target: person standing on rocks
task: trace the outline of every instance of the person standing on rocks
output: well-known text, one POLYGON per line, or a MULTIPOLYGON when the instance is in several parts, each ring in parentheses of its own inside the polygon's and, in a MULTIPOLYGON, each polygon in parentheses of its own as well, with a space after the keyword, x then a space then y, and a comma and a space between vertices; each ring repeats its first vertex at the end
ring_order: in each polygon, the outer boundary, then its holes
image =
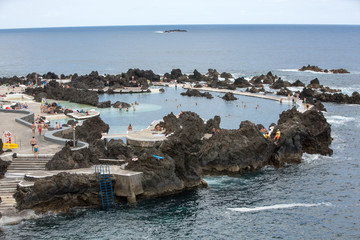
POLYGON ((31 140, 30 139, 30 144, 32 147, 32 151, 34 154, 34 146, 37 145, 37 142, 34 136, 33 136, 31 140))
POLYGON ((275 143, 279 143, 278 142, 280 138, 280 134, 281 135, 280 129, 278 129, 276 133, 276 135, 274 139, 275 143))

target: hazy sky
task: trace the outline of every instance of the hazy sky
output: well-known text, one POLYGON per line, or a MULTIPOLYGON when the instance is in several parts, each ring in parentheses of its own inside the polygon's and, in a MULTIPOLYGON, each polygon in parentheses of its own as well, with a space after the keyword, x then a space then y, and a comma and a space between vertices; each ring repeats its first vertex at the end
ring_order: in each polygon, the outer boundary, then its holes
POLYGON ((131 0, 127 1, 123 0, 0 0, 0 29, 11 28, 50 27, 75 26, 145 25, 193 24, 360 24, 360 0, 131 0))

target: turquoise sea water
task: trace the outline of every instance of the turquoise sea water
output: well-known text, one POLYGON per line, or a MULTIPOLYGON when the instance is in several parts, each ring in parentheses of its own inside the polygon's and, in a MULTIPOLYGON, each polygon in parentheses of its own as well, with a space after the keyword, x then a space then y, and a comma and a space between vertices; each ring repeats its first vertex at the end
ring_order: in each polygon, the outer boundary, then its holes
MULTIPOLYGON (((288 165, 279 169, 267 167, 255 172, 237 176, 205 177, 210 187, 186 192, 170 197, 139 200, 135 205, 121 204, 115 211, 80 210, 70 214, 44 217, 40 219, 30 220, 14 226, 1 226, 0 238, 11 239, 235 239, 360 239, 360 174, 358 140, 360 107, 356 105, 340 105, 327 103, 325 116, 332 125, 333 142, 331 146, 335 153, 331 156, 304 155, 302 164, 288 165)), ((155 32, 172 28, 164 26, 13 30, 0 31, 0 75, 20 75, 35 71, 43 73, 50 71, 58 73, 88 73, 92 70, 97 70, 101 73, 120 73, 130 67, 152 69, 157 73, 169 72, 172 68, 179 67, 189 74, 195 67, 203 73, 209 68, 230 72, 237 76, 249 77, 271 71, 289 81, 301 80, 306 83, 317 76, 322 84, 349 92, 360 90, 360 26, 265 26, 231 25, 227 26, 175 26, 187 29, 188 33, 163 34, 155 32), (313 64, 325 68, 346 68, 352 73, 345 75, 322 74, 294 71, 302 65, 313 64)), ((135 112, 120 112, 116 109, 100 109, 102 119, 109 124, 113 133, 124 132, 128 124, 132 123, 135 129, 140 129, 172 112, 177 114, 182 110, 196 111, 204 120, 220 114, 223 128, 237 128, 242 120, 247 120, 267 126, 278 119, 278 114, 289 107, 285 104, 281 105, 275 102, 252 98, 241 97, 235 102, 228 103, 217 97, 218 93, 212 93, 215 99, 181 97, 182 89, 165 88, 165 93, 153 94, 101 95, 100 100, 122 101, 132 103, 136 101, 140 103, 135 112)))

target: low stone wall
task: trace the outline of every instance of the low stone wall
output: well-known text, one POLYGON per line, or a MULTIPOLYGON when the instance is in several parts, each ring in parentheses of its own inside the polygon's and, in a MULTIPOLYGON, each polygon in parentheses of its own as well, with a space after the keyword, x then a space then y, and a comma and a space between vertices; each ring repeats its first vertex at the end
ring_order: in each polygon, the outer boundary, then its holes
MULTIPOLYGON (((45 135, 44 134, 44 139, 51 142, 62 145, 63 145, 67 144, 65 143, 72 140, 70 139, 66 139, 59 137, 53 136, 57 133, 59 133, 65 131, 71 131, 73 130, 69 127, 63 127, 62 129, 50 131, 47 131, 45 135)), ((89 144, 85 142, 76 140, 78 141, 77 142, 78 147, 76 148, 72 148, 72 151, 80 150, 86 148, 88 148, 89 144)))
MULTIPOLYGON (((34 113, 31 112, 27 110, 18 110, 4 109, 0 109, 0 112, 10 113, 25 114, 24 116, 19 117, 15 119, 15 121, 28 127, 32 127, 31 126, 34 120, 34 113)), ((53 131, 47 131, 44 137, 44 139, 50 142, 57 143, 55 144, 65 145, 68 140, 69 142, 69 139, 60 138, 60 137, 53 136, 53 134, 57 133, 55 132, 68 131, 72 129, 68 127, 64 127, 64 128, 57 130, 53 130, 53 127, 48 129, 53 131)), ((79 150, 85 148, 86 148, 90 145, 88 143, 80 141, 77 141, 78 146, 79 147, 71 149, 74 151, 79 150)))
POLYGON ((25 114, 25 115, 15 119, 15 121, 26 126, 31 127, 32 124, 34 120, 34 113, 31 112, 27 110, 18 110, 4 109, 0 109, 0 112, 13 113, 21 114, 25 114))

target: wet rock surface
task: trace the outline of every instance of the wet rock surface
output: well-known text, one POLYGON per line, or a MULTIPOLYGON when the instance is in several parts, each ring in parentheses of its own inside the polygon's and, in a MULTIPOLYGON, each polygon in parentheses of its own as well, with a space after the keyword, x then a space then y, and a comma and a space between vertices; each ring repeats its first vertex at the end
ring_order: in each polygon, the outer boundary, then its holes
POLYGON ((223 99, 226 101, 233 101, 239 99, 235 97, 233 93, 232 93, 229 92, 225 94, 222 98, 223 99))

